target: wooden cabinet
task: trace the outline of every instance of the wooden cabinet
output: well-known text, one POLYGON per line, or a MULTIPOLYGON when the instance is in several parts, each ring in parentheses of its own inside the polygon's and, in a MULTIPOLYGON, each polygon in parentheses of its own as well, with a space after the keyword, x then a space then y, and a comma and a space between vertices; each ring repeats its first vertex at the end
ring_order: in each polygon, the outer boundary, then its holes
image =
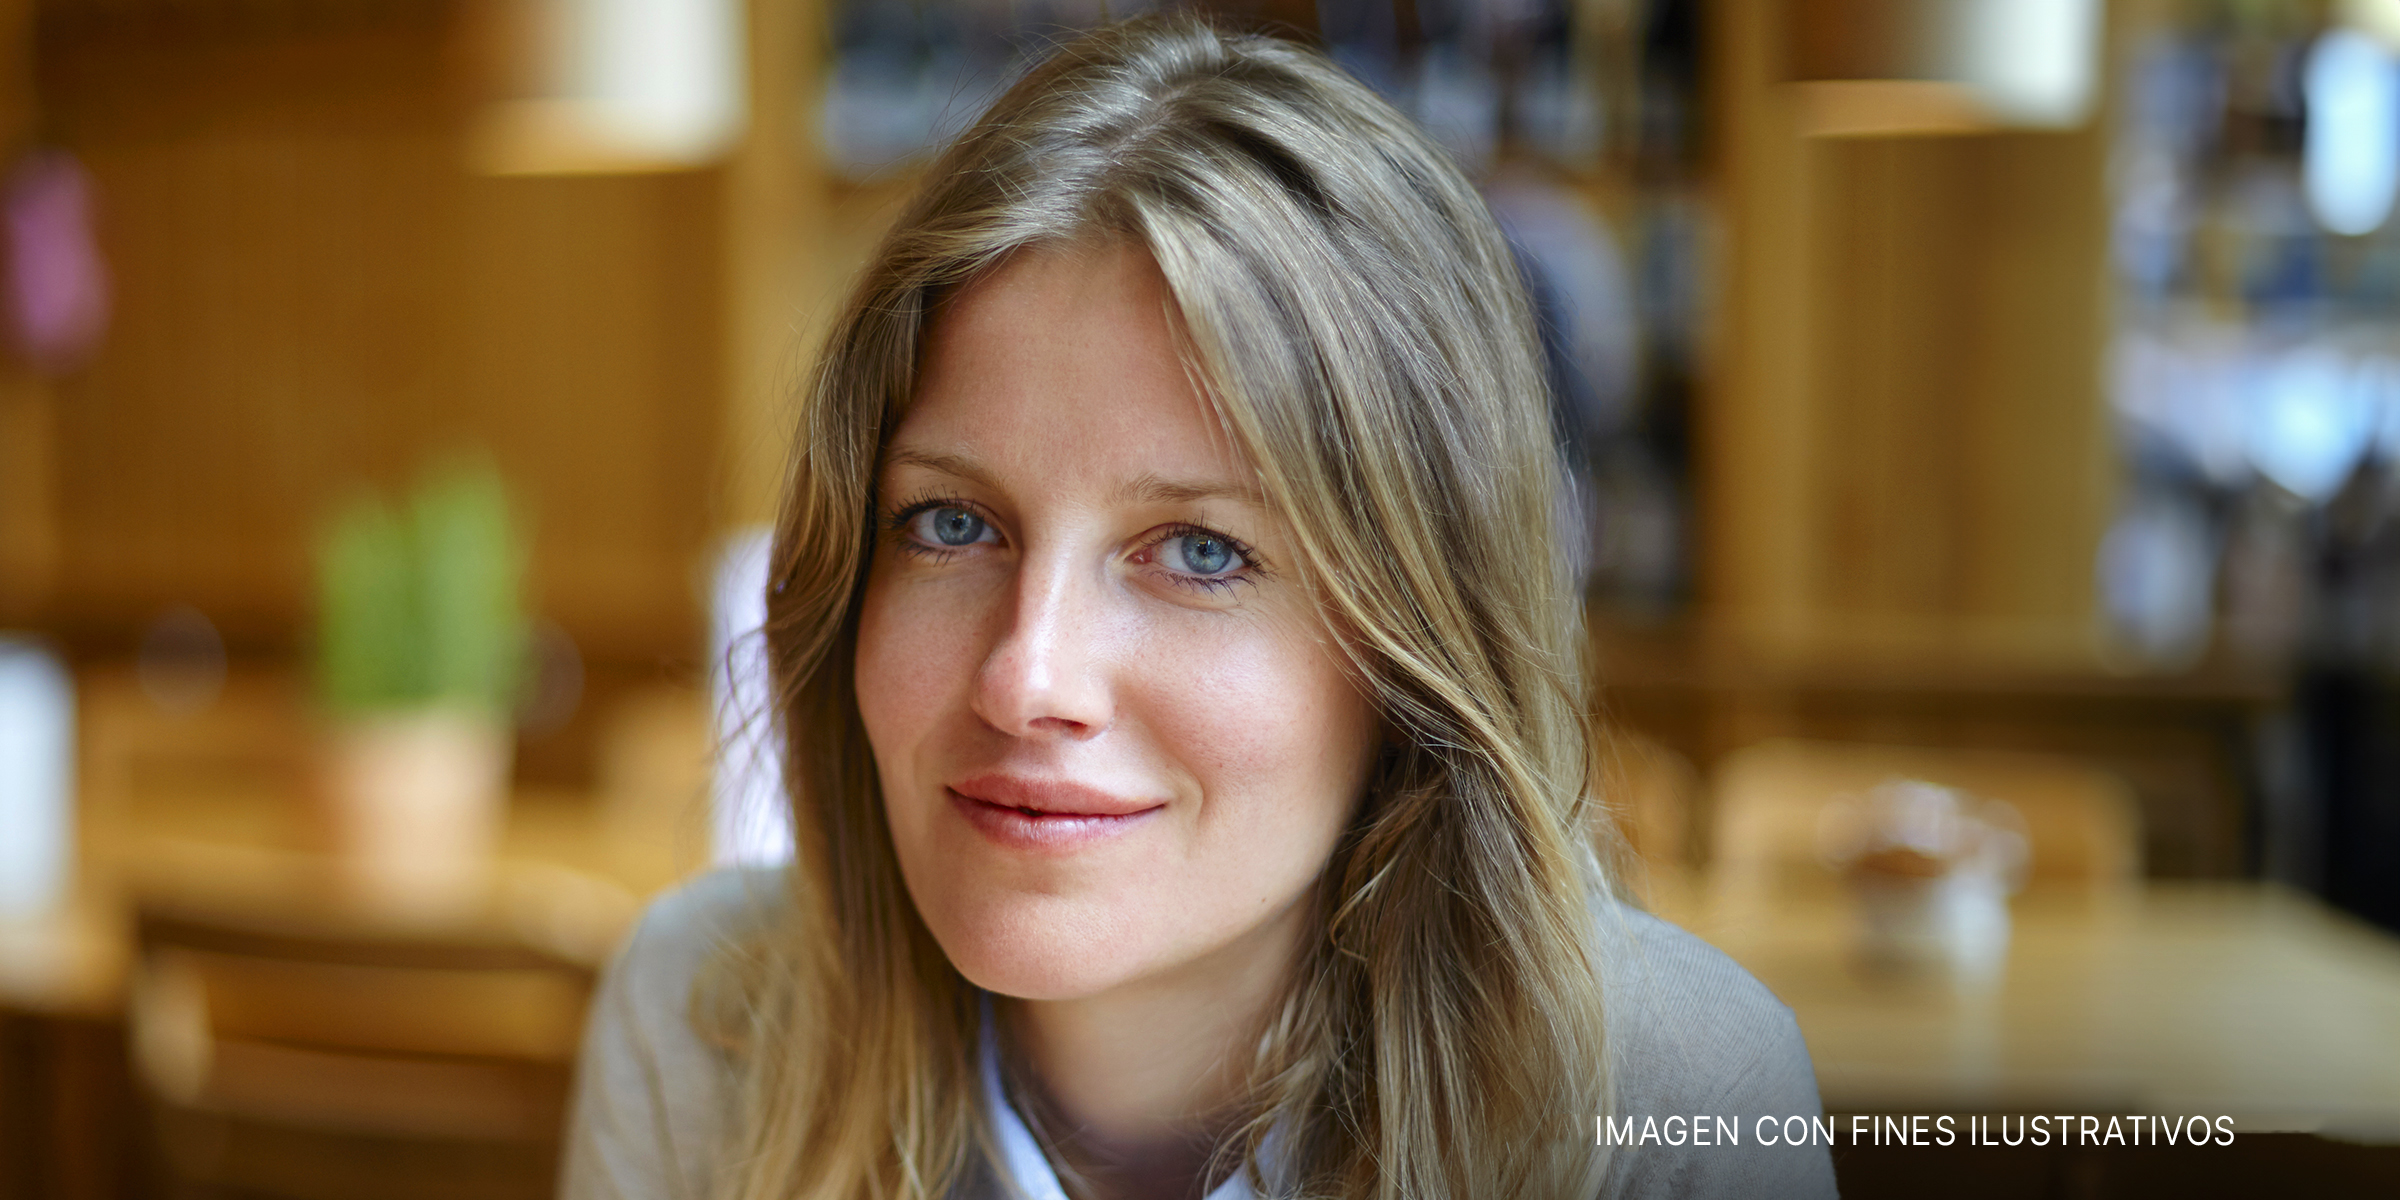
POLYGON ((1712 371, 1698 422, 1704 612, 1764 655, 1809 660, 1941 659, 2094 671, 2094 560, 2112 501, 2115 461, 2101 392, 2107 319, 2106 115, 2074 131, 1887 138, 1807 137, 1797 95, 1785 84, 1793 6, 1756 0, 1712 4, 1712 133, 1724 232, 1712 371))
POLYGON ((734 219, 738 169, 562 177, 486 177, 469 172, 465 147, 475 98, 463 67, 465 27, 450 4, 89 7, 62 0, 43 13, 36 57, 43 140, 73 150, 98 182, 98 221, 116 288, 114 327, 92 363, 50 384, 41 407, 12 401, 0 422, 46 427, 45 485, 34 501, 8 496, 0 553, 50 566, 37 597, 20 599, 9 615, 55 629, 89 652, 122 653, 158 608, 186 602, 208 614, 236 645, 296 650, 308 622, 310 538, 326 507, 352 488, 394 485, 429 456, 472 445, 494 454, 514 487, 534 533, 533 603, 600 661, 696 658, 701 638, 696 578, 724 501, 722 458, 732 377, 725 354, 744 257, 728 238, 769 221, 734 219))

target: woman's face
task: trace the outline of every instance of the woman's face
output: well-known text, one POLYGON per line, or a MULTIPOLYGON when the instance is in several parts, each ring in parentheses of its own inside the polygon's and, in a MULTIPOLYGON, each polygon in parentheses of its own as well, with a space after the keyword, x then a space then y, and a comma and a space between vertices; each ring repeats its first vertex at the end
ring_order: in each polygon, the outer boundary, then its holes
POLYGON ((864 600, 856 659, 857 699, 877 762, 895 851, 918 911, 966 979, 1000 994, 1035 1000, 1088 998, 1121 986, 1285 961, 1309 892, 1356 807, 1376 739, 1376 720, 1296 579, 1289 530, 1263 504, 1256 475, 1232 449, 1177 358, 1167 318, 1168 292, 1151 259, 1138 249, 1028 251, 952 300, 929 333, 918 391, 886 448, 877 486, 882 527, 864 600))

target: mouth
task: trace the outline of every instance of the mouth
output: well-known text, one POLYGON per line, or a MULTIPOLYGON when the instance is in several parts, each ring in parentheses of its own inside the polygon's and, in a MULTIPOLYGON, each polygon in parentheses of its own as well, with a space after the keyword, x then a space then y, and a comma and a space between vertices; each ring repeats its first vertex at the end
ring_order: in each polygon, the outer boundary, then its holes
POLYGON ((959 782, 943 789, 955 809, 989 839, 1015 848, 1049 850, 1072 849, 1131 831, 1166 809, 1163 801, 1129 798, 1077 784, 1038 782, 999 776, 985 776, 959 782))

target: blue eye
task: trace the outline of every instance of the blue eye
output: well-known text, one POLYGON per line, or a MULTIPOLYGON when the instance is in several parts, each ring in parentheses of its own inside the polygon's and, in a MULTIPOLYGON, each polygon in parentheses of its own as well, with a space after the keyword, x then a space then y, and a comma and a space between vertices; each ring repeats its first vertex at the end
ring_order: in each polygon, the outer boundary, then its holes
POLYGON ((1169 568, 1192 574, 1208 576, 1219 575, 1247 565, 1241 555, 1228 540, 1221 536, 1203 531, 1194 531, 1167 539, 1163 544, 1169 568))
POLYGON ((947 547, 963 547, 982 541, 988 531, 988 523, 972 510, 949 505, 925 509, 909 522, 921 540, 947 547))

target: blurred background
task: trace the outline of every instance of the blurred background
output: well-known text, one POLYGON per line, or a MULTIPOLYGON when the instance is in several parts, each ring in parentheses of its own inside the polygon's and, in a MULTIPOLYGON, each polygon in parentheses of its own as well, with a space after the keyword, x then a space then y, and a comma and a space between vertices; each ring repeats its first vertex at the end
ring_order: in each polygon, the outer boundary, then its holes
MULTIPOLYGON (((1596 771, 1638 892, 1748 965, 1800 1014, 1830 1111, 2232 1115, 2238 1146, 1843 1148, 1836 1159, 1848 1195, 2400 1195, 2400 221, 2400 0, 1221 0, 1200 7, 1316 44, 1425 125, 1486 189, 1541 308, 1598 691, 1596 771)), ((932 154, 1034 55, 1150 0, 0 0, 0 1197, 545 1195, 590 980, 644 899, 698 869, 782 855, 753 629, 794 384, 821 320, 932 154)))

